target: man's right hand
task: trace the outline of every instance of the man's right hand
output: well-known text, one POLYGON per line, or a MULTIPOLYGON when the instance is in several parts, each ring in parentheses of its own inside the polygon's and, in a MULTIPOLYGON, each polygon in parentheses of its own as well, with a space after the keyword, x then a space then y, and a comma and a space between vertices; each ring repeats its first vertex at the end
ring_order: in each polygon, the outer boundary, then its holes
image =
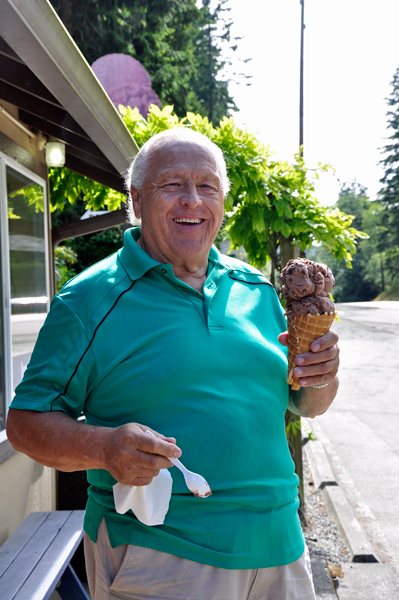
POLYGON ((134 423, 130 423, 108 431, 104 446, 104 457, 105 467, 113 476, 119 482, 126 485, 144 486, 150 484, 153 478, 159 474, 160 469, 167 468, 173 466, 168 457, 180 458, 181 450, 177 447, 175 438, 167 438, 145 426, 134 423), (154 436, 145 433, 148 429, 154 436))
POLYGON ((181 457, 181 450, 177 447, 175 438, 167 438, 145 426, 131 423, 115 428, 95 426, 76 421, 64 412, 44 412, 10 409, 7 421, 7 432, 9 440, 15 449, 24 453, 37 462, 61 471, 70 472, 81 470, 98 469, 108 470, 116 480, 124 484, 141 486, 149 484, 162 468, 167 468, 173 466, 168 457, 181 457), (151 430, 154 436, 144 432, 151 430))

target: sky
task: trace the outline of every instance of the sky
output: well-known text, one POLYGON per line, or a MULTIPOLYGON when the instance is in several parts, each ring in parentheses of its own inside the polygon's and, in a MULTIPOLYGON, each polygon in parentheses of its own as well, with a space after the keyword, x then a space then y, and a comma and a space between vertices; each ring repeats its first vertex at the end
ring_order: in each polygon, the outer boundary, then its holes
MULTIPOLYGON (((319 162, 327 162, 334 167, 336 173, 322 176, 317 192, 319 200, 327 205, 337 201, 340 184, 355 180, 367 188, 370 199, 374 200, 380 187, 379 181, 383 174, 383 168, 377 164, 382 158, 381 148, 387 143, 387 98, 390 93, 393 76, 399 64, 399 0, 305 0, 304 69, 304 155, 308 168, 316 168, 319 162)), ((299 83, 301 6, 299 0, 227 0, 233 24, 232 30, 233 36, 242 36, 235 54, 233 68, 252 76, 252 86, 230 84, 230 91, 240 111, 233 116, 237 124, 246 126, 282 160, 291 160, 299 148, 299 83), (245 66, 237 59, 252 58, 245 66)))

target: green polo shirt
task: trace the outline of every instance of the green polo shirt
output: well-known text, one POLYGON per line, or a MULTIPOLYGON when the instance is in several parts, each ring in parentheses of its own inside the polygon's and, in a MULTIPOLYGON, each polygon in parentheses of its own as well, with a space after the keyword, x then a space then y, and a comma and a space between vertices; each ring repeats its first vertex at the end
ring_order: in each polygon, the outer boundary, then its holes
POLYGON ((299 558, 304 550, 304 542, 298 516, 297 480, 285 437, 284 416, 288 401, 286 352, 276 338, 287 327, 275 291, 263 275, 248 265, 211 249, 207 277, 202 294, 176 278, 171 265, 157 263, 136 244, 141 229, 131 229, 126 232, 123 249, 72 279, 54 299, 23 380, 17 389, 12 408, 45 411, 60 410, 77 419, 83 412, 89 424, 116 427, 127 422, 140 422, 167 436, 174 436, 183 453, 182 462, 191 470, 204 476, 212 490, 212 495, 204 500, 190 494, 178 469, 172 467, 173 486, 170 507, 162 526, 150 527, 139 522, 131 511, 123 515, 115 513, 112 490, 115 479, 105 470, 88 470, 89 494, 84 528, 94 542, 101 519, 105 518, 112 546, 129 543, 162 551, 216 567, 239 569, 267 567, 287 564, 299 558))

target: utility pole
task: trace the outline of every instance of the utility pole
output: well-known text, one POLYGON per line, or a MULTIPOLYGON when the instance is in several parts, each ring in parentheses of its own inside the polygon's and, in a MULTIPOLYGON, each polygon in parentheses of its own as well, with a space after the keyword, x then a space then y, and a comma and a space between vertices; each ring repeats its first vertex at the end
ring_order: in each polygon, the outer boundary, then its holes
POLYGON ((305 28, 304 19, 304 8, 305 0, 300 0, 301 8, 301 30, 300 53, 300 95, 299 118, 299 141, 300 153, 303 157, 303 146, 304 142, 303 137, 303 127, 304 105, 304 32, 305 28))
MULTIPOLYGON (((298 416, 293 413, 288 409, 285 414, 285 425, 287 429, 287 439, 293 461, 295 465, 295 470, 299 478, 299 498, 300 502, 299 511, 299 515, 302 523, 306 526, 307 524, 305 513, 304 482, 303 471, 302 444, 301 430, 297 428, 290 428, 291 423, 298 423, 298 416)), ((303 158, 303 112, 304 100, 303 96, 304 50, 304 4, 305 0, 300 0, 301 8, 301 30, 300 53, 300 92, 299 115, 299 153, 303 158)), ((287 239, 280 235, 280 257, 282 266, 291 258, 297 258, 300 254, 298 244, 293 244, 292 236, 287 239)))

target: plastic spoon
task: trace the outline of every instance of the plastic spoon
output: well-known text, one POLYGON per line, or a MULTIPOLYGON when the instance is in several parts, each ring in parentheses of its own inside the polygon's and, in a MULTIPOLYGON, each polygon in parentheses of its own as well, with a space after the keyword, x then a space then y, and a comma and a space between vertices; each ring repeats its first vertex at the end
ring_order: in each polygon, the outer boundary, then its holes
MULTIPOLYGON (((210 487, 206 481, 201 475, 194 473, 190 471, 181 463, 179 459, 173 458, 167 457, 183 474, 186 484, 188 488, 195 496, 203 498, 207 497, 212 494, 210 487)), ((145 432, 155 437, 156 437, 153 433, 148 430, 145 432)))
POLYGON ((187 469, 177 458, 171 458, 167 457, 183 474, 186 484, 188 488, 195 496, 204 498, 212 494, 210 487, 204 478, 200 475, 192 472, 187 469))

